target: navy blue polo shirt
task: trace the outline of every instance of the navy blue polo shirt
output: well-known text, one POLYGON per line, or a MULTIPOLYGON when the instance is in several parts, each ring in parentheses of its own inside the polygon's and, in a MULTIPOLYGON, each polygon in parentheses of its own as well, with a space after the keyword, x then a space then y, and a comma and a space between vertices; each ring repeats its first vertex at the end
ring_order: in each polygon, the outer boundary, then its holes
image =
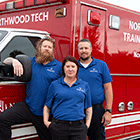
POLYGON ((54 59, 52 61, 45 65, 36 63, 36 61, 34 57, 32 59, 31 57, 32 73, 32 77, 30 81, 28 83, 27 81, 26 94, 27 96, 25 101, 28 105, 32 113, 36 115, 41 116, 43 115, 43 108, 46 100, 46 96, 49 85, 50 87, 51 82, 55 80, 59 77, 60 77, 59 73, 61 72, 61 63, 54 59))
POLYGON ((103 84, 108 83, 112 81, 111 76, 109 72, 109 70, 106 64, 106 63, 101 60, 96 59, 92 58, 93 59, 91 63, 87 66, 89 67, 84 68, 82 64, 81 64, 78 59, 79 64, 79 68, 78 75, 81 79, 88 82, 91 90, 92 102, 93 106, 95 104, 99 104, 104 102, 105 97, 104 93, 104 89, 103 84))
POLYGON ((81 120, 85 117, 84 110, 84 109, 92 106, 91 102, 91 98, 90 89, 88 83, 78 78, 77 80, 71 87, 65 83, 63 79, 65 77, 62 77, 52 82, 48 90, 47 97, 47 99, 45 105, 50 108, 54 118, 57 119, 67 121, 74 121, 81 120))

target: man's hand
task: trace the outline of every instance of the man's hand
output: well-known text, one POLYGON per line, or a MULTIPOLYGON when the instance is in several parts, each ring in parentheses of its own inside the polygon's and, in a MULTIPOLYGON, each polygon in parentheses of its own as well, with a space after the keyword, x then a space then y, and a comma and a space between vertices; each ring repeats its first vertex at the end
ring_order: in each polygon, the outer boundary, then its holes
POLYGON ((23 67, 21 63, 16 59, 13 59, 12 61, 12 65, 14 69, 14 74, 17 74, 15 75, 20 77, 22 74, 23 76, 23 67))
POLYGON ((102 119, 101 123, 105 123, 102 125, 105 126, 111 123, 111 113, 107 112, 106 111, 102 117, 102 119))

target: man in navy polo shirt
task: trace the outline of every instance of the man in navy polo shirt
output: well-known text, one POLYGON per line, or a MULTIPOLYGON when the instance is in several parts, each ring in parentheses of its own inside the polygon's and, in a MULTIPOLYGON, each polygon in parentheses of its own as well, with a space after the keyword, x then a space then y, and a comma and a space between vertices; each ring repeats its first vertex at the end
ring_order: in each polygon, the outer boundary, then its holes
POLYGON ((92 119, 90 127, 88 131, 88 134, 89 140, 105 140, 105 126, 109 124, 111 121, 112 106, 113 98, 112 87, 111 82, 112 80, 107 66, 105 62, 101 61, 102 60, 95 59, 91 56, 92 48, 91 43, 90 41, 86 39, 81 39, 78 44, 79 61, 79 70, 78 75, 81 79, 86 81, 88 82, 91 89, 92 102, 93 108, 93 112, 92 119), (105 108, 104 110, 102 103, 103 105, 104 100, 106 101, 105 108))
MULTIPOLYGON (((39 41, 36 47, 35 57, 31 58, 32 72, 32 76, 31 81, 27 82, 26 89, 26 97, 25 102, 20 102, 15 104, 12 108, 8 109, 0 114, 0 140, 10 140, 11 138, 11 126, 17 124, 29 122, 33 122, 32 123, 35 127, 39 136, 40 140, 51 140, 51 136, 49 131, 45 125, 44 126, 43 117, 43 109, 46 99, 46 95, 48 88, 52 81, 53 81, 59 77, 59 73, 61 70, 61 63, 54 59, 54 48, 55 44, 53 39, 49 37, 45 37, 39 41)), ((20 62, 16 59, 10 57, 5 60, 4 59, 4 63, 11 65, 13 65, 14 69, 14 74, 18 75, 16 76, 21 76, 23 73, 23 68, 20 62)))

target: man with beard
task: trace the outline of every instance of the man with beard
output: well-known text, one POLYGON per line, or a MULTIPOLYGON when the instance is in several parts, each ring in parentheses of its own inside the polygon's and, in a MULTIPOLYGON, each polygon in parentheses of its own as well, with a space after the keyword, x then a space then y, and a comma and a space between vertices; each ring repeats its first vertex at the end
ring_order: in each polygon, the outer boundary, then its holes
MULTIPOLYGON (((46 36, 46 37, 40 40, 37 44, 35 53, 35 57, 31 58, 32 72, 32 76, 31 81, 27 82, 26 89, 26 97, 25 102, 19 102, 15 104, 12 108, 8 109, 0 114, 0 140, 10 140, 11 138, 11 125, 19 124, 21 123, 32 122, 32 123, 35 127, 39 136, 40 140, 51 140, 50 132, 44 124, 43 121, 43 110, 44 104, 46 100, 46 95, 48 88, 52 81, 53 81, 59 77, 59 72, 61 72, 61 63, 54 59, 54 48, 55 44, 53 39, 49 37, 46 36)), ((11 65, 13 65, 14 69, 14 74, 18 75, 16 76, 21 76, 23 73, 23 68, 20 62, 16 59, 10 57, 5 60, 4 59, 4 63, 11 65)))
POLYGON ((81 79, 86 81, 88 82, 91 89, 91 94, 93 109, 92 113, 93 112, 91 124, 89 128, 88 133, 89 140, 105 140, 105 126, 109 124, 111 122, 111 118, 113 97, 111 81, 112 81, 108 68, 105 62, 102 61, 94 58, 91 55, 92 50, 92 46, 90 41, 86 39, 81 39, 78 44, 79 61, 79 70, 78 75, 81 79), (103 106, 104 98, 106 102, 105 106, 105 110, 103 106))

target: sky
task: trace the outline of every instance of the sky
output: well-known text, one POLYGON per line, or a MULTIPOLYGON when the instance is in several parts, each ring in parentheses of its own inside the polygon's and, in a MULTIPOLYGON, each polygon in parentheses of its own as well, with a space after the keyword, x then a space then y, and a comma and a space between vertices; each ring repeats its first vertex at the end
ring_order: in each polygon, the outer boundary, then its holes
POLYGON ((113 4, 121 6, 132 10, 140 12, 140 0, 101 0, 112 4, 113 4))

